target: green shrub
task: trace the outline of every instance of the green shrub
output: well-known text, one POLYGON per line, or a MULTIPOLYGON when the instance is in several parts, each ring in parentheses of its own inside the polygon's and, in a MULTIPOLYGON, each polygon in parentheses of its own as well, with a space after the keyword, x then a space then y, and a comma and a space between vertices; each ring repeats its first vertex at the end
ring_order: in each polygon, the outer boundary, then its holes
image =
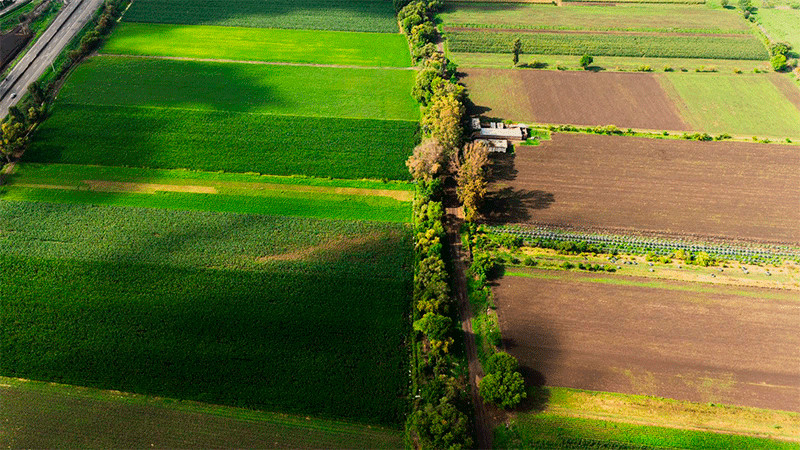
POLYGON ((776 71, 782 71, 786 69, 787 65, 787 59, 785 55, 781 54, 777 54, 772 57, 770 61, 772 68, 776 71))

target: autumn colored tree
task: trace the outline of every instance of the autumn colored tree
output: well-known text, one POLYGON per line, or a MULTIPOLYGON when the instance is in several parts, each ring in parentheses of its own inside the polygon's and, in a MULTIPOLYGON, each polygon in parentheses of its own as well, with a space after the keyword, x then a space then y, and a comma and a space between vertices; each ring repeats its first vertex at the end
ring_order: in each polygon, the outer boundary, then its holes
POLYGON ((465 106, 458 99, 451 95, 440 95, 434 97, 424 114, 421 123, 424 131, 430 136, 438 140, 442 146, 446 155, 450 156, 460 147, 463 140, 463 131, 462 122, 465 111, 465 106))
POLYGON ((414 180, 430 181, 441 172, 445 165, 446 156, 444 152, 444 148, 436 138, 427 138, 419 145, 414 150, 412 154, 405 163, 414 180))
POLYGON ((472 223, 477 217, 479 208, 485 196, 487 185, 486 174, 488 162, 488 149, 484 143, 472 142, 465 146, 461 155, 455 155, 451 160, 451 168, 456 175, 458 200, 463 204, 465 220, 472 223))

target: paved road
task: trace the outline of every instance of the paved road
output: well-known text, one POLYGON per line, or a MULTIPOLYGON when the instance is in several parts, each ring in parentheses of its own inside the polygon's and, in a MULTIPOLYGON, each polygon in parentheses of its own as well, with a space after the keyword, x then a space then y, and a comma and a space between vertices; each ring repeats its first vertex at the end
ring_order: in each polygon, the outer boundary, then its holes
POLYGON ((95 11, 103 4, 103 0, 69 0, 49 28, 45 31, 4 80, 0 81, 0 117, 5 117, 10 107, 16 105, 31 83, 38 79, 54 61, 68 43, 91 18, 95 11))

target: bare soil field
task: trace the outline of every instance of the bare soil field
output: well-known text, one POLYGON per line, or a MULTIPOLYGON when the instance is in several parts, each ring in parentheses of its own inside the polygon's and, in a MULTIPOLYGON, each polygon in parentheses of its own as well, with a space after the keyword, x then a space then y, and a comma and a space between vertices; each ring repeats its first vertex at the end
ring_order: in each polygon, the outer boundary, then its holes
POLYGON ((109 391, 0 378, 0 447, 5 448, 317 448, 354 448, 358 447, 397 448, 402 446, 402 433, 386 428, 286 415, 155 398, 109 391))
POLYGON ((509 352, 518 357, 528 379, 535 384, 665 397, 698 402, 711 402, 800 412, 800 336, 796 331, 800 323, 800 303, 793 292, 787 291, 782 299, 753 299, 760 291, 781 292, 748 288, 712 287, 698 283, 671 282, 654 287, 644 279, 618 275, 523 269, 520 276, 505 276, 496 283, 494 290, 504 342, 509 352))
POLYGON ((476 111, 488 116, 521 121, 554 124, 567 124, 591 126, 612 124, 622 128, 637 128, 659 130, 689 130, 688 126, 681 118, 678 110, 658 81, 655 74, 641 73, 597 73, 577 71, 564 71, 491 69, 463 69, 467 76, 462 79, 468 89, 476 111))
POLYGON ((640 233, 671 237, 694 237, 795 245, 800 243, 800 179, 800 152, 797 147, 766 144, 655 139, 583 134, 553 134, 552 139, 534 147, 518 146, 514 154, 496 156, 485 214, 490 223, 547 225, 578 229, 609 231, 618 234, 640 233))

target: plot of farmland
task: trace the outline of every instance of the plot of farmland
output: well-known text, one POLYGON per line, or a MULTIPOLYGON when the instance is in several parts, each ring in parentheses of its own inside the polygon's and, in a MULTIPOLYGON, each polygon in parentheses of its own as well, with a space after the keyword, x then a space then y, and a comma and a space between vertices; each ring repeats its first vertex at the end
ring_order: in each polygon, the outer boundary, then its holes
POLYGON ((459 4, 447 4, 439 16, 446 27, 550 30, 621 31, 657 32, 670 33, 737 34, 751 34, 749 27, 734 10, 713 10, 704 5, 693 6, 683 5, 652 5, 636 4, 612 6, 571 6, 557 7, 549 4, 545 5, 510 3, 461 3, 459 4))
POLYGON ((13 175, 6 177, 4 186, 0 188, 0 199, 8 201, 38 201, 58 203, 127 206, 309 217, 396 222, 409 222, 413 192, 411 184, 337 180, 231 174, 92 166, 49 164, 17 164, 13 175))
POLYGON ((662 281, 655 282, 621 275, 593 275, 571 272, 526 270, 518 276, 506 276, 499 280, 495 291, 501 328, 511 353, 519 358, 530 380, 548 385, 659 396, 693 401, 722 403, 800 412, 800 340, 796 332, 800 319, 800 305, 794 293, 744 288, 726 288, 698 284, 662 281), (773 298, 759 299, 763 293, 773 298))
POLYGON ((745 60, 769 59, 765 45, 753 35, 702 35, 680 34, 593 32, 514 31, 506 32, 471 29, 446 28, 445 32, 451 52, 485 53, 511 53, 511 43, 516 39, 520 39, 523 52, 527 54, 579 55, 585 54, 611 56, 676 58, 699 58, 745 60))
POLYGON ((407 332, 403 318, 410 292, 411 256, 408 228, 399 225, 248 215, 0 201, 0 213, 4 218, 0 262, 5 276, 17 281, 4 287, 0 305, 0 373, 7 376, 60 381, 66 383, 246 407, 346 418, 367 423, 398 424, 404 408, 405 352, 400 350, 407 332))
POLYGON ((537 147, 522 147, 498 160, 489 196, 492 211, 486 211, 494 222, 541 224, 593 230, 605 230, 620 234, 641 232, 673 237, 696 236, 795 244, 800 243, 800 210, 797 189, 800 184, 800 154, 795 147, 761 144, 667 140, 575 134, 554 134, 551 141, 545 141, 537 147))
POLYGON ((795 58, 800 51, 800 27, 797 26, 800 21, 800 10, 792 9, 774 9, 760 8, 758 12, 759 21, 769 34, 774 41, 781 41, 789 43, 792 45, 795 58))
POLYGON ((92 58, 76 69, 59 95, 60 103, 130 106, 163 107, 194 110, 233 111, 263 114, 282 114, 303 116, 390 119, 416 121, 419 117, 419 107, 410 94, 414 79, 414 71, 396 70, 355 69, 239 64, 104 56, 92 58))
POLYGON ((4 423, 4 433, 0 433, 0 445, 17 448, 96 448, 142 448, 150 446, 169 448, 219 448, 240 447, 263 448, 272 447, 301 448, 398 448, 402 446, 402 432, 380 427, 286 415, 162 399, 64 385, 0 378, 0 423, 4 423))
POLYGON ((398 32, 393 2, 389 0, 190 0, 136 0, 125 14, 125 21, 248 27, 313 29, 347 31, 366 31, 390 33, 398 32))
POLYGON ((60 104, 52 116, 39 129, 26 155, 26 161, 37 162, 163 168, 189 168, 208 171, 253 172, 280 175, 302 175, 345 178, 406 179, 410 177, 404 164, 416 142, 417 123, 413 122, 260 115, 226 112, 175 110, 60 104))
POLYGON ((709 74, 663 74, 659 79, 675 102, 682 115, 693 129, 717 133, 779 137, 800 137, 800 89, 788 79, 779 74, 772 73, 767 75, 751 74, 747 75, 709 74))
POLYGON ((278 175, 303 175, 344 178, 373 178, 408 179, 409 175, 404 163, 416 142, 419 108, 410 95, 414 72, 399 70, 353 69, 257 65, 110 57, 96 57, 78 68, 60 94, 54 113, 39 129, 26 157, 28 161, 161 168, 189 168, 197 170, 268 173, 278 175))
POLYGON ((333 32, 327 31, 224 27, 214 26, 146 24, 138 23, 121 23, 103 49, 103 53, 135 55, 183 57, 251 61, 264 61, 369 66, 406 67, 412 65, 405 36, 398 34, 333 32))
POLYGON ((465 69, 466 76, 462 80, 469 90, 471 101, 487 116, 505 118, 527 122, 585 125, 605 125, 612 124, 622 127, 668 130, 686 130, 687 126, 678 115, 678 111, 653 74, 642 74, 538 71, 538 70, 465 69))

